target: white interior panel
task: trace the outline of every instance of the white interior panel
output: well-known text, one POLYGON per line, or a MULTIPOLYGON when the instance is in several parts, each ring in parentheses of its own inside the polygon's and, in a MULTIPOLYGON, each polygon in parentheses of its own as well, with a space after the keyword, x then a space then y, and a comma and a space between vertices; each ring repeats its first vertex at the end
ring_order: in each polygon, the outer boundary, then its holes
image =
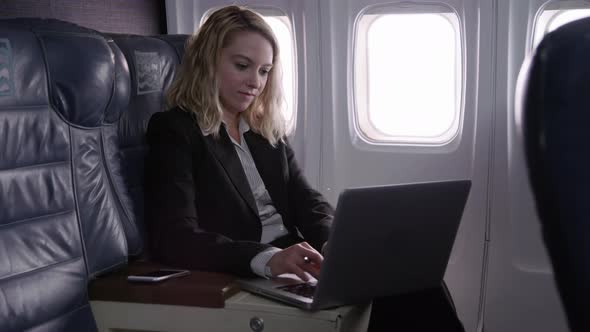
MULTIPOLYGON (((333 0, 323 2, 321 7, 322 59, 322 71, 324 76, 323 115, 323 141, 321 173, 321 188, 331 201, 335 202, 340 191, 348 187, 384 184, 455 179, 472 179, 472 188, 445 279, 449 286, 459 310, 459 314, 468 331, 475 331, 478 319, 485 239, 491 119, 491 65, 490 34, 492 19, 490 1, 482 4, 472 1, 443 1, 457 12, 461 20, 464 38, 465 78, 464 118, 461 139, 453 149, 425 149, 421 147, 390 147, 372 151, 356 147, 350 135, 349 109, 352 105, 351 96, 351 37, 356 17, 365 7, 379 3, 378 1, 343 1, 333 0)), ((407 4, 408 7, 428 3, 424 1, 415 1, 407 4)))

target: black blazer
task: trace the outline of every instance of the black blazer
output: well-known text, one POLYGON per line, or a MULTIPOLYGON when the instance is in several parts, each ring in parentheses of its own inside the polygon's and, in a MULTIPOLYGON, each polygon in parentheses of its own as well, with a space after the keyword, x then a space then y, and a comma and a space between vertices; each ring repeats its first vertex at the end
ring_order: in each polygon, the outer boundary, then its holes
MULTIPOLYGON (((146 160, 145 187, 145 208, 149 242, 152 255, 158 261, 172 266, 230 273, 241 275, 251 275, 250 262, 253 257, 271 245, 260 243, 262 228, 255 201, 245 174, 232 142, 223 125, 217 138, 212 135, 203 136, 194 118, 190 113, 175 108, 169 111, 157 113, 152 116, 148 125, 147 138, 150 149, 146 160)), ((292 149, 285 142, 272 147, 266 139, 250 130, 244 136, 261 177, 277 210, 290 234, 297 236, 297 229, 318 252, 327 240, 334 210, 318 192, 310 187, 296 163, 292 149)))

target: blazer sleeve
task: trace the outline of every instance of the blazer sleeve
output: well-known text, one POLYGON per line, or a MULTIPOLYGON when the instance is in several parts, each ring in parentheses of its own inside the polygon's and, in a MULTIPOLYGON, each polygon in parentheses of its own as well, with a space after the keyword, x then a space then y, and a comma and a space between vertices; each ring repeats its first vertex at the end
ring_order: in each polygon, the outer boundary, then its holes
POLYGON ((193 176, 196 164, 205 154, 198 152, 204 150, 203 143, 196 140, 195 122, 188 113, 182 114, 183 111, 168 111, 154 114, 150 120, 147 132, 149 150, 146 160, 145 183, 145 208, 149 242, 152 256, 162 263, 171 266, 236 274, 243 276, 254 276, 249 264, 253 257, 271 246, 251 241, 235 241, 221 234, 209 232, 199 226, 198 212, 195 205, 195 194, 193 176))
POLYGON ((334 213, 334 209, 319 192, 315 190, 309 185, 297 163, 292 149, 287 142, 285 146, 289 175, 288 186, 288 193, 290 204, 291 213, 295 218, 295 224, 308 243, 317 250, 321 252, 322 246, 328 239, 334 213))

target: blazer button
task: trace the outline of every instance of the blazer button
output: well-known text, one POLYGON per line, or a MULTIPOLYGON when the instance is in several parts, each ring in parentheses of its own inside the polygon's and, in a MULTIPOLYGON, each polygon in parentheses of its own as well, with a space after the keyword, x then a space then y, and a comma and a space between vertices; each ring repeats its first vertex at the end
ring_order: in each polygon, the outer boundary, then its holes
POLYGON ((264 323, 263 319, 255 316, 250 319, 250 323, 249 324, 252 331, 256 332, 260 332, 264 330, 264 323))

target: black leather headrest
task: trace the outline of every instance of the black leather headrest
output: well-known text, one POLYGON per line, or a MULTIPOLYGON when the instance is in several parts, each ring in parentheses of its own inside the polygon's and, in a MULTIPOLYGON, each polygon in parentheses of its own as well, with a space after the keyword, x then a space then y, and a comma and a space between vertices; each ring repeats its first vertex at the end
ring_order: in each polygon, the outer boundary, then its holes
MULTIPOLYGON (((0 30, 2 33, 0 36, 0 106, 23 107, 46 104, 48 99, 47 84, 47 79, 43 55, 43 53, 35 35, 30 32, 29 29, 24 27, 20 20, 0 20, 0 30)), ((0 167, 2 164, 4 158, 0 158, 0 167)))
MULTIPOLYGON (((106 36, 110 43, 114 43, 118 48, 128 64, 131 79, 130 86, 130 99, 127 108, 113 129, 116 134, 110 130, 105 130, 105 137, 112 143, 105 147, 105 154, 107 158, 107 163, 110 167, 114 185, 120 189, 118 191, 122 206, 129 223, 134 224, 140 232, 126 231, 130 255, 137 255, 147 247, 143 245, 143 220, 144 210, 143 201, 144 159, 147 149, 145 133, 151 114, 166 110, 165 93, 173 81, 179 61, 178 57, 174 48, 171 44, 158 38, 133 35, 120 35, 114 34, 106 36)), ((148 255, 145 251, 141 254, 148 255)))
MULTIPOLYGON (((13 56, 23 56, 28 57, 45 55, 43 61, 34 61, 35 67, 25 68, 17 68, 19 75, 12 77, 11 83, 14 87, 15 97, 24 102, 35 103, 34 98, 42 97, 45 93, 25 85, 35 84, 36 89, 47 82, 31 81, 30 77, 38 77, 39 72, 45 72, 44 61, 48 67, 47 78, 49 85, 49 101, 54 108, 68 123, 87 128, 99 127, 104 123, 108 123, 119 117, 122 109, 127 106, 129 99, 129 76, 117 74, 127 69, 118 67, 125 64, 124 60, 115 62, 113 53, 106 41, 98 32, 66 22, 50 19, 25 18, 3 21, 4 30, 14 26, 21 30, 25 27, 36 34, 43 52, 20 52, 18 47, 12 51, 13 56)), ((15 102, 5 99, 1 102, 15 102)))
POLYGON ((190 36, 191 35, 178 34, 174 35, 165 35, 153 36, 160 39, 170 44, 175 50, 177 54, 179 63, 181 62, 183 57, 186 46, 187 41, 190 36))
POLYGON ((587 286, 590 281, 590 253, 587 236, 590 232, 590 156, 588 152, 590 113, 590 19, 583 19, 565 25, 546 36, 522 70, 519 85, 521 94, 518 98, 523 98, 522 121, 529 175, 542 225, 543 237, 551 258, 559 290, 564 303, 572 331, 589 331, 590 320, 585 312, 590 304, 590 290, 587 286))

